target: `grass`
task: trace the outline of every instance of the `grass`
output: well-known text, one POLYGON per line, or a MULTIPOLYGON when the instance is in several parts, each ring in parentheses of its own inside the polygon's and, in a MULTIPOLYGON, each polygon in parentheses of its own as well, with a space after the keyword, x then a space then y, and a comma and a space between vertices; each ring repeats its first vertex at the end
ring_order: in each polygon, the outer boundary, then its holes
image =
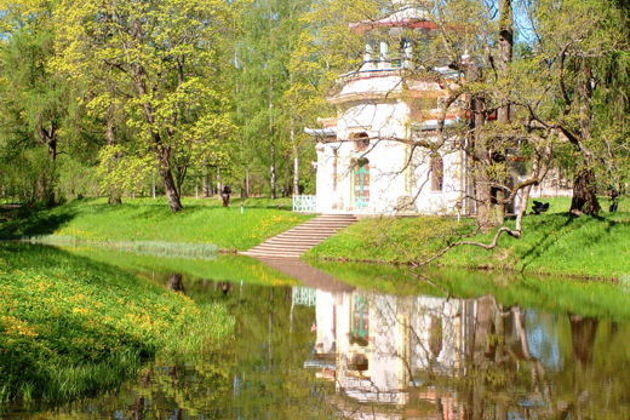
POLYGON ((75 247, 66 249, 72 253, 99 262, 118 267, 126 271, 141 273, 157 272, 172 273, 178 273, 190 278, 205 279, 217 282, 236 282, 240 281, 250 284, 256 284, 268 286, 294 286, 300 284, 295 280, 282 273, 275 271, 256 259, 234 255, 219 255, 212 259, 197 259, 167 256, 140 254, 133 252, 124 252, 98 247, 75 247))
POLYGON ((224 307, 217 304, 200 306, 182 294, 172 292, 106 264, 96 262, 49 247, 0 243, 0 391, 0 406, 10 400, 62 401, 89 395, 117 385, 136 372, 143 362, 159 354, 183 355, 211 350, 232 332, 233 320, 224 307))
MULTIPOLYGON (((615 215, 603 211, 601 217, 576 217, 559 211, 568 208, 568 198, 553 199, 550 213, 539 216, 527 216, 524 220, 524 235, 519 240, 503 235, 496 249, 488 251, 477 247, 463 246, 454 248, 438 261, 440 265, 467 268, 477 268, 520 271, 524 272, 619 279, 630 274, 630 214, 627 202, 615 215)), ((455 219, 435 217, 421 217, 406 219, 379 218, 362 220, 316 247, 307 253, 307 258, 315 260, 329 259, 397 263, 406 263, 425 260, 463 233, 470 231, 473 222, 465 220, 458 223, 455 219)), ((489 243, 493 234, 479 235, 473 239, 489 243)))
POLYGON ((142 199, 128 200, 121 206, 109 206, 104 199, 89 199, 75 201, 52 209, 28 213, 23 212, 4 223, 0 222, 0 238, 9 239, 37 237, 46 237, 48 242, 54 242, 56 238, 60 240, 82 241, 91 243, 136 242, 140 241, 157 243, 162 242, 189 244, 212 244, 223 250, 245 250, 258 244, 266 239, 309 219, 311 216, 292 213, 284 210, 290 203, 287 199, 272 200, 264 199, 235 200, 230 208, 222 208, 217 199, 184 199, 185 211, 175 214, 171 213, 164 199, 142 199))

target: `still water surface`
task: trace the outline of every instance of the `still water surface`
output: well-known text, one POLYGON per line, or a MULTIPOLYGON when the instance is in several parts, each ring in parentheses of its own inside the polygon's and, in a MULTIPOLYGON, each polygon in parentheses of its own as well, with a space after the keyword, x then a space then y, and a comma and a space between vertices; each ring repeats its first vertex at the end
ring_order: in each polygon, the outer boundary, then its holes
MULTIPOLYGON (((581 311, 570 299, 582 299, 578 293, 556 298, 570 301, 562 305, 535 287, 538 282, 520 284, 518 293, 488 293, 488 288, 455 287, 445 290, 430 279, 411 278, 389 284, 374 266, 326 266, 328 273, 343 272, 345 276, 333 276, 306 266, 271 263, 275 270, 284 271, 283 279, 301 280, 300 285, 263 285, 238 278, 202 278, 170 269, 167 263, 158 265, 135 256, 133 264, 121 254, 125 270, 165 286, 181 285, 188 296, 200 302, 222 301, 237 319, 235 337, 228 345, 208 356, 195 361, 161 361, 145 369, 139 377, 125 383, 120 389, 68 405, 35 409, 17 408, 6 414, 8 418, 67 419, 319 419, 339 418, 362 419, 630 419, 630 324, 625 317, 594 305, 581 311), (354 279, 353 285, 339 281, 339 277, 354 279), (412 287, 423 281, 433 287, 412 287)), ((498 284, 498 290, 508 290, 504 278, 491 278, 491 274, 470 274, 498 284)), ((212 263, 232 266, 240 262, 232 256, 212 263)), ((261 283, 267 282, 268 272, 260 271, 261 283)))

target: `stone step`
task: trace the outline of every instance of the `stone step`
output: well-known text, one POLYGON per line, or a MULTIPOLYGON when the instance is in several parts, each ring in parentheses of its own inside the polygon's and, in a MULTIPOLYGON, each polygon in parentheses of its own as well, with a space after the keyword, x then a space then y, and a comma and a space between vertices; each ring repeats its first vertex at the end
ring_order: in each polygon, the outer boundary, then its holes
POLYGON ((285 244, 300 243, 317 244, 322 242, 327 238, 309 238, 297 237, 293 238, 289 237, 290 238, 274 238, 267 241, 265 243, 285 244))
POLYGON ((307 230, 320 229, 333 230, 340 230, 345 228, 349 226, 350 225, 332 225, 327 224, 323 225, 304 225, 291 229, 296 231, 307 230))
POLYGON ((262 243, 242 253, 242 254, 259 258, 263 257, 267 258, 271 257, 280 261, 287 258, 293 259, 298 258, 305 252, 357 221, 353 215, 322 215, 273 237, 262 243))
POLYGON ((300 228, 296 228, 284 233, 293 232, 316 232, 320 231, 325 232, 335 233, 343 229, 342 227, 304 227, 300 228))
POLYGON ((324 231, 290 231, 292 232, 287 232, 283 234, 278 235, 272 238, 297 238, 301 237, 306 238, 317 238, 321 237, 323 238, 327 238, 337 233, 336 231, 332 232, 324 231))
POLYGON ((253 256, 261 256, 265 257, 269 256, 281 258, 296 258, 296 259, 300 257, 302 253, 299 252, 297 253, 281 252, 261 251, 247 251, 242 253, 244 254, 242 255, 253 256))
POLYGON ((334 234, 340 231, 342 229, 331 229, 327 228, 327 229, 322 228, 320 229, 293 229, 280 234, 275 236, 286 235, 290 234, 294 236, 296 235, 300 235, 319 234, 324 235, 324 234, 329 236, 334 234))
POLYGON ((259 246, 251 249, 254 251, 260 251, 269 250, 273 251, 276 250, 280 250, 293 252, 304 252, 314 247, 314 245, 299 246, 297 245, 276 245, 266 244, 263 246, 259 246))

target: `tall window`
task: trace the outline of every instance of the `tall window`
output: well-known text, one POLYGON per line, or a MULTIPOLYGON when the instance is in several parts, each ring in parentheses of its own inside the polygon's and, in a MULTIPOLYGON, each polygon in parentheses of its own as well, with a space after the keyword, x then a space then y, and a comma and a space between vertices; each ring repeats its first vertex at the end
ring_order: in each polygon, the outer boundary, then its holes
POLYGON ((354 162, 354 189, 355 207, 358 209, 362 209, 367 207, 369 203, 370 193, 370 171, 369 160, 365 158, 361 158, 354 162))
POLYGON ((431 169, 431 187, 432 191, 443 191, 443 178, 444 170, 442 157, 437 153, 433 153, 431 157, 430 165, 431 169))

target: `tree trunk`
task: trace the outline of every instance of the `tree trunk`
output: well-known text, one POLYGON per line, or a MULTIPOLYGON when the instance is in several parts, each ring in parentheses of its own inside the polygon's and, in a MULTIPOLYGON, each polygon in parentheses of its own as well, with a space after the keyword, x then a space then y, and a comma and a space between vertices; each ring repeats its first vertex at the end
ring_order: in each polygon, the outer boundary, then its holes
MULTIPOLYGON (((513 25, 512 0, 499 0, 499 13, 500 11, 498 40, 499 48, 498 73, 501 79, 507 79, 508 67, 512 60, 513 52, 513 25)), ((496 192, 495 216, 497 225, 503 225, 506 211, 505 192, 499 189, 496 192)), ((510 120, 510 107, 508 103, 498 108, 497 113, 497 121, 501 124, 509 124, 510 120)), ((511 185, 510 180, 506 180, 505 185, 511 185)))
POLYGON ((221 193, 223 189, 223 184, 221 175, 221 171, 219 167, 217 165, 216 172, 216 185, 217 191, 216 189, 217 194, 221 194, 221 193))
MULTIPOLYGON (((107 145, 112 146, 116 144, 115 134, 115 130, 113 116, 113 108, 114 107, 110 106, 107 117, 106 126, 106 135, 107 145)), ((113 205, 122 205, 122 191, 118 188, 114 187, 110 189, 108 199, 108 204, 113 205)), ((119 160, 121 156, 117 155, 113 158, 116 160, 119 160)))
POLYGON ((56 123, 51 122, 50 129, 46 129, 42 126, 39 127, 38 133, 40 142, 47 147, 48 159, 48 165, 38 177, 35 196, 35 200, 48 206, 53 206, 56 202, 55 192, 56 178, 56 163, 58 152, 57 147, 58 145, 56 123))
MULTIPOLYGON (((142 108, 146 122, 150 125, 150 133, 157 155, 159 166, 159 173, 164 183, 166 193, 171 211, 176 213, 184 209, 180 200, 180 195, 174 180, 170 162, 170 148, 164 145, 162 139, 160 132, 156 129, 155 124, 154 110, 150 102, 143 102, 142 108)), ((147 88, 145 84, 145 79, 146 73, 144 69, 141 65, 136 65, 133 70, 134 82, 139 97, 141 98, 147 95, 147 88)), ((140 22, 134 22, 135 26, 139 26, 140 22)))
MULTIPOLYGON (((579 147, 581 150, 586 163, 586 167, 579 170, 574 179, 573 192, 573 196, 570 211, 575 214, 579 214, 596 215, 601 210, 597 197, 596 177, 591 165, 594 159, 591 152, 582 143, 579 147)), ((583 64, 583 72, 579 87, 580 127, 581 135, 582 139, 587 140, 591 138, 592 121, 591 116, 592 112, 591 107, 591 101, 593 92, 591 86, 592 72, 589 63, 585 61, 583 64)))
MULTIPOLYGON (((299 153, 297 145, 293 144, 293 161, 294 159, 293 166, 293 195, 300 195, 299 186, 299 164, 300 162, 299 157, 299 153)), ((293 128, 291 131, 291 137, 293 137, 293 128)))
POLYGON ((203 197, 208 198, 212 195, 211 192, 212 188, 211 187, 210 172, 210 168, 208 164, 204 165, 203 183, 202 187, 203 197))
POLYGON ((270 191, 272 200, 277 198, 277 178, 276 155, 276 149, 275 144, 272 143, 271 150, 271 155, 270 178, 270 191))
MULTIPOLYGON (((513 52, 513 27, 512 0, 500 0, 499 5, 500 16, 499 23, 499 34, 498 39, 500 56, 498 62, 499 77, 503 78, 507 77, 507 69, 509 64, 512 60, 513 52)), ((506 104, 498 109, 497 116, 498 123, 507 124, 510 120, 510 106, 506 104)))
POLYGON ((164 183, 165 190, 169 203, 170 208, 172 212, 178 212, 184 209, 181 203, 180 196, 175 183, 170 166, 169 158, 170 152, 169 148, 161 147, 159 151, 159 173, 164 183))
POLYGON ((474 141, 473 146, 473 152, 475 156, 474 163, 475 172, 473 176, 475 187, 475 193, 477 205, 477 220, 480 227, 483 231, 487 231, 494 225, 491 212, 492 206, 492 191, 489 178, 487 174, 488 158, 488 153, 486 139, 479 132, 485 121, 481 110, 483 106, 479 98, 473 98, 473 109, 474 115, 473 124, 475 131, 473 134, 474 141))
POLYGON ((573 194, 571 205, 571 213, 580 214, 594 215, 598 214, 601 208, 598 201, 595 180, 595 175, 593 170, 589 168, 586 168, 579 171, 574 179, 573 194))
POLYGON ((171 275, 167 284, 167 288, 170 290, 178 292, 185 293, 182 274, 176 273, 171 275))
POLYGON ((241 199, 245 199, 249 198, 250 193, 249 176, 249 172, 246 168, 243 180, 243 186, 241 190, 241 199))

